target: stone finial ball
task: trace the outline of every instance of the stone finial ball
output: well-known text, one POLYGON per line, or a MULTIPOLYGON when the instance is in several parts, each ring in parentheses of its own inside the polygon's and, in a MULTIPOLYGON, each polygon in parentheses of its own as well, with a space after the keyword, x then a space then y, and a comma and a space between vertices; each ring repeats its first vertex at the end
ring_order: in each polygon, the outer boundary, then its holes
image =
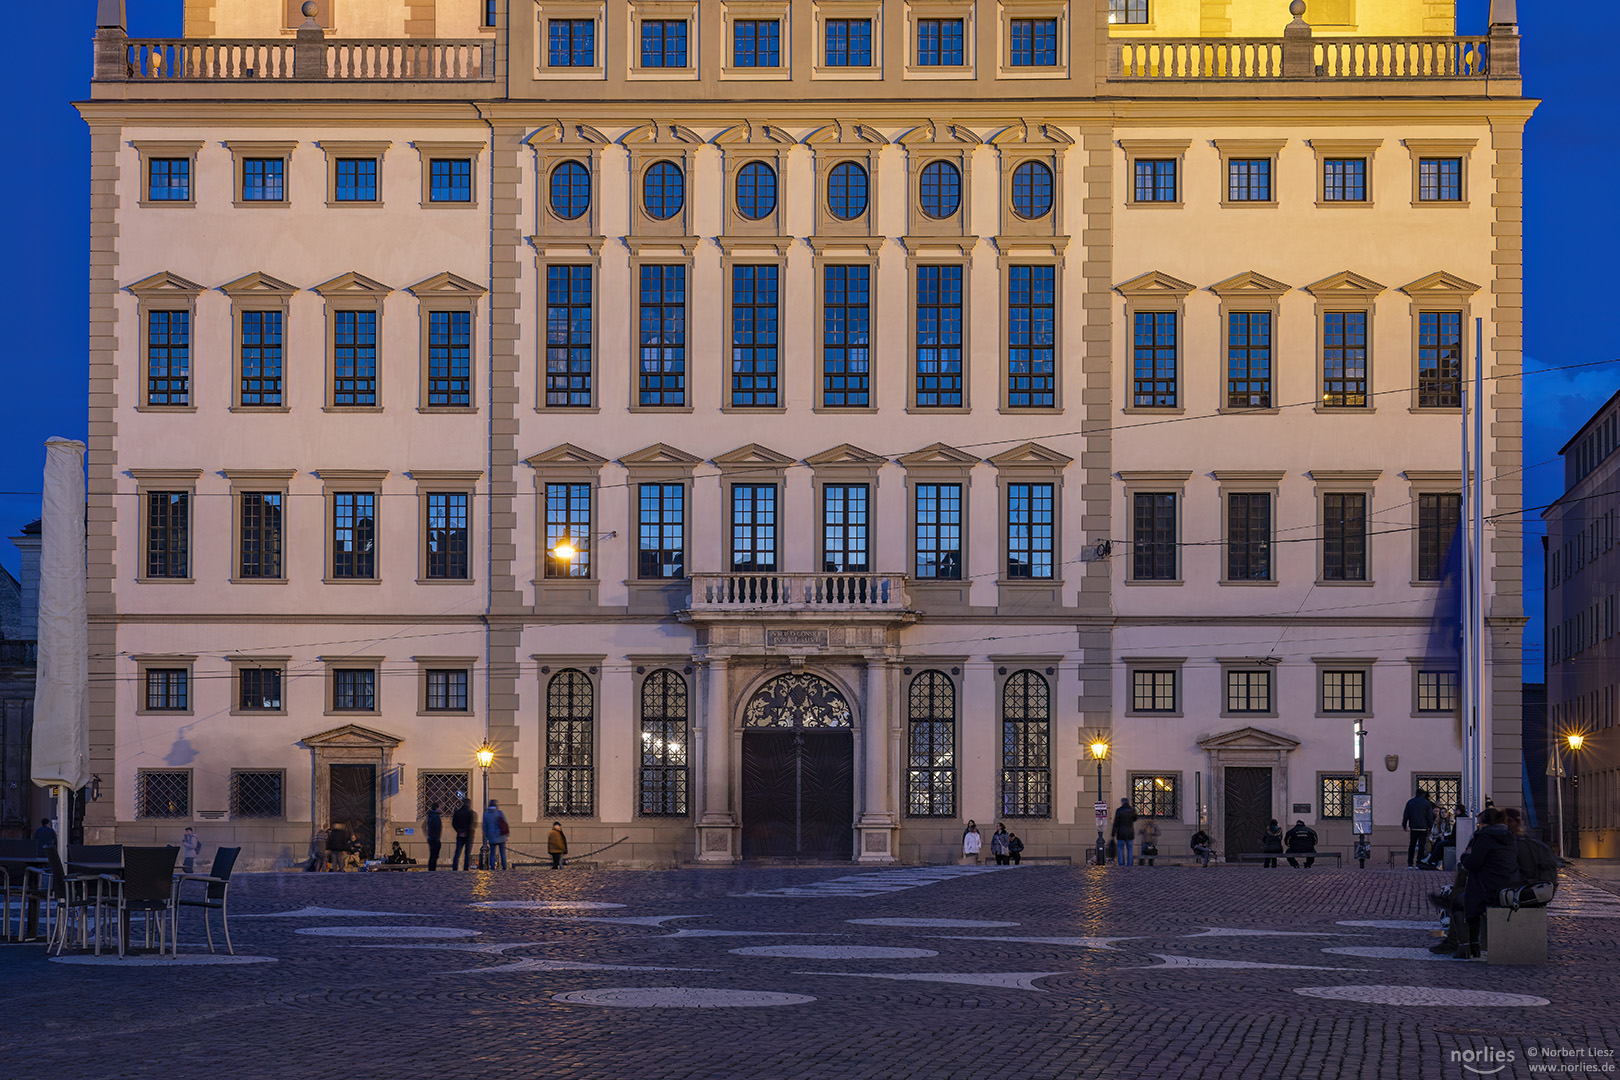
POLYGON ((1290 14, 1297 18, 1304 15, 1306 8, 1305 0, 1292 0, 1289 7, 1290 14))
POLYGON ((313 18, 317 15, 319 7, 316 0, 305 0, 301 9, 304 16, 308 18, 313 18))

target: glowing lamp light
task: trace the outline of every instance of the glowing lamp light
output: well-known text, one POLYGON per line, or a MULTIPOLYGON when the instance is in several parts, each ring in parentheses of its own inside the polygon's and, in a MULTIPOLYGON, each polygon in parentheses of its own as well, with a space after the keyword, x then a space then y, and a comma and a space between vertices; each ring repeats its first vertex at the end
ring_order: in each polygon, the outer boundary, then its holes
POLYGON ((491 766, 495 756, 495 752, 493 748, 486 743, 478 748, 475 753, 476 759, 480 767, 486 769, 491 766))
POLYGON ((1582 749, 1584 742, 1584 735, 1577 733, 1566 735, 1566 741, 1570 750, 1574 751, 1578 751, 1582 749))
POLYGON ((1101 760, 1106 758, 1109 750, 1109 744, 1104 741, 1099 740, 1091 743, 1090 748, 1092 754, 1095 759, 1101 760))
POLYGON ((561 561, 571 561, 577 553, 577 549, 568 539, 564 539, 555 546, 552 550, 552 554, 561 561))

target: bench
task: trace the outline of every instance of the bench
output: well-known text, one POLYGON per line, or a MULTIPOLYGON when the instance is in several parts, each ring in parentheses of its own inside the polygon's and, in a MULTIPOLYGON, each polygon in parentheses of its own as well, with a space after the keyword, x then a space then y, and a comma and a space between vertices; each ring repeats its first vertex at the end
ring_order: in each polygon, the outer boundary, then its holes
MULTIPOLYGON (((1177 853, 1165 854, 1161 853, 1153 856, 1134 855, 1133 862, 1137 865, 1145 865, 1150 858, 1155 865, 1162 863, 1168 863, 1192 865, 1201 863, 1203 857, 1189 853, 1177 853)), ((1212 858, 1212 862, 1217 861, 1216 857, 1212 858)))
POLYGON ((1291 857, 1297 860, 1307 858, 1313 858, 1317 860, 1330 859, 1335 861, 1336 866, 1342 866, 1343 853, 1339 851, 1328 851, 1318 850, 1314 852, 1270 854, 1266 853, 1242 853, 1236 857, 1241 862, 1260 862, 1270 859, 1274 859, 1280 862, 1291 857))
POLYGON ((1487 960, 1490 965, 1545 965, 1548 961, 1548 913, 1546 907, 1522 907, 1515 910, 1499 907, 1487 907, 1480 940, 1487 960))

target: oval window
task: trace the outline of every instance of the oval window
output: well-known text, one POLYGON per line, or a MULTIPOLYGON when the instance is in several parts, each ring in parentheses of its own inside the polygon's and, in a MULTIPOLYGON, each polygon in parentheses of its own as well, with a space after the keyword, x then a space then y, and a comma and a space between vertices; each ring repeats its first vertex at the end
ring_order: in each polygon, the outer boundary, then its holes
POLYGON ((1042 218, 1051 211, 1053 198, 1053 174, 1045 164, 1038 162, 1025 162, 1016 169, 1013 177, 1012 196, 1014 212, 1021 218, 1031 220, 1042 218))
POLYGON ((590 179, 588 170, 579 162, 569 161, 556 166, 551 176, 550 189, 550 201, 553 212, 559 217, 570 220, 577 219, 586 212, 590 204, 590 179))
POLYGON ((661 161, 654 164, 646 173, 644 183, 644 206, 649 216, 658 220, 666 220, 675 216, 681 210, 684 199, 684 178, 680 169, 673 162, 661 161))
POLYGON ((919 193, 922 210, 931 219, 944 219, 953 216, 960 206, 961 188, 961 179, 957 168, 948 162, 938 161, 925 166, 921 176, 919 193))
POLYGON ((759 220, 769 216, 775 210, 777 179, 774 170, 765 162, 750 162, 739 171, 737 182, 736 199, 738 212, 746 219, 759 220))
POLYGON ((837 165, 831 170, 828 180, 828 207, 833 216, 843 220, 853 220, 865 214, 868 202, 868 175, 864 168, 853 162, 844 162, 837 165))

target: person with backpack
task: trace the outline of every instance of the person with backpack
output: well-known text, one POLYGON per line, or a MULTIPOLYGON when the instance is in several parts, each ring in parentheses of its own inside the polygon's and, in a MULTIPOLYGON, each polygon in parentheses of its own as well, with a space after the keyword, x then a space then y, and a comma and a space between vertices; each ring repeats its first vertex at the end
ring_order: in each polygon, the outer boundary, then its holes
POLYGON ((1496 902, 1502 890, 1514 885, 1519 875, 1517 843, 1505 823, 1505 815, 1493 806, 1485 809, 1480 815, 1481 827, 1475 833, 1460 862, 1468 874, 1462 896, 1462 914, 1466 924, 1465 934, 1458 934, 1459 944, 1453 956, 1459 959, 1479 958, 1480 923, 1486 907, 1496 902))
POLYGON ((470 806, 470 801, 464 797, 460 806, 452 813, 452 827, 456 836, 456 845, 453 851, 452 862, 452 870, 460 869, 465 870, 472 870, 472 839, 474 827, 474 814, 470 806))
POLYGON ((1135 827, 1138 816, 1130 804, 1129 798, 1122 798, 1113 818, 1112 833, 1116 848, 1116 863, 1123 868, 1133 866, 1133 851, 1135 839, 1135 827))
POLYGON ((990 850, 996 865, 1010 865, 1010 856, 1008 850, 1008 834, 1003 823, 998 822, 995 831, 992 835, 990 843, 990 850))
POLYGON ((497 800, 491 798, 482 818, 484 840, 490 851, 487 869, 491 870, 495 868, 498 853, 500 869, 507 870, 506 853, 506 844, 510 829, 504 813, 499 809, 497 800))
POLYGON ((1299 855, 1306 855, 1304 868, 1311 868, 1314 864, 1314 857, 1318 838, 1316 832, 1304 823, 1302 819, 1298 819, 1295 826, 1285 834, 1287 861, 1291 867, 1299 868, 1300 864, 1294 856, 1299 855))
POLYGON ((424 830, 428 848, 428 871, 435 871, 441 848, 443 824, 438 801, 433 801, 424 822, 424 830))
MULTIPOLYGON (((1283 832, 1277 819, 1273 818, 1269 822, 1261 838, 1261 851, 1268 856, 1280 855, 1284 852, 1283 832)), ((1279 865, 1277 858, 1266 858, 1263 862, 1263 868, 1275 868, 1279 865)))
POLYGON ((1435 806, 1429 799, 1427 791, 1419 787, 1414 797, 1407 802, 1403 811, 1401 827, 1409 832, 1409 842, 1407 856, 1409 869, 1417 869, 1417 863, 1426 859, 1429 833, 1434 824, 1435 806))
POLYGON ((1143 864, 1150 867, 1155 865, 1154 860, 1158 853, 1158 846, 1157 842, 1161 834, 1159 826, 1151 819, 1146 819, 1143 825, 1141 840, 1140 856, 1143 864))
POLYGON ((1558 883, 1558 860, 1547 844, 1528 834, 1524 824, 1522 812, 1517 808, 1508 808, 1503 811, 1504 823, 1516 840, 1516 856, 1519 875, 1514 894, 1504 906, 1521 907, 1545 906, 1555 895, 1558 883))

